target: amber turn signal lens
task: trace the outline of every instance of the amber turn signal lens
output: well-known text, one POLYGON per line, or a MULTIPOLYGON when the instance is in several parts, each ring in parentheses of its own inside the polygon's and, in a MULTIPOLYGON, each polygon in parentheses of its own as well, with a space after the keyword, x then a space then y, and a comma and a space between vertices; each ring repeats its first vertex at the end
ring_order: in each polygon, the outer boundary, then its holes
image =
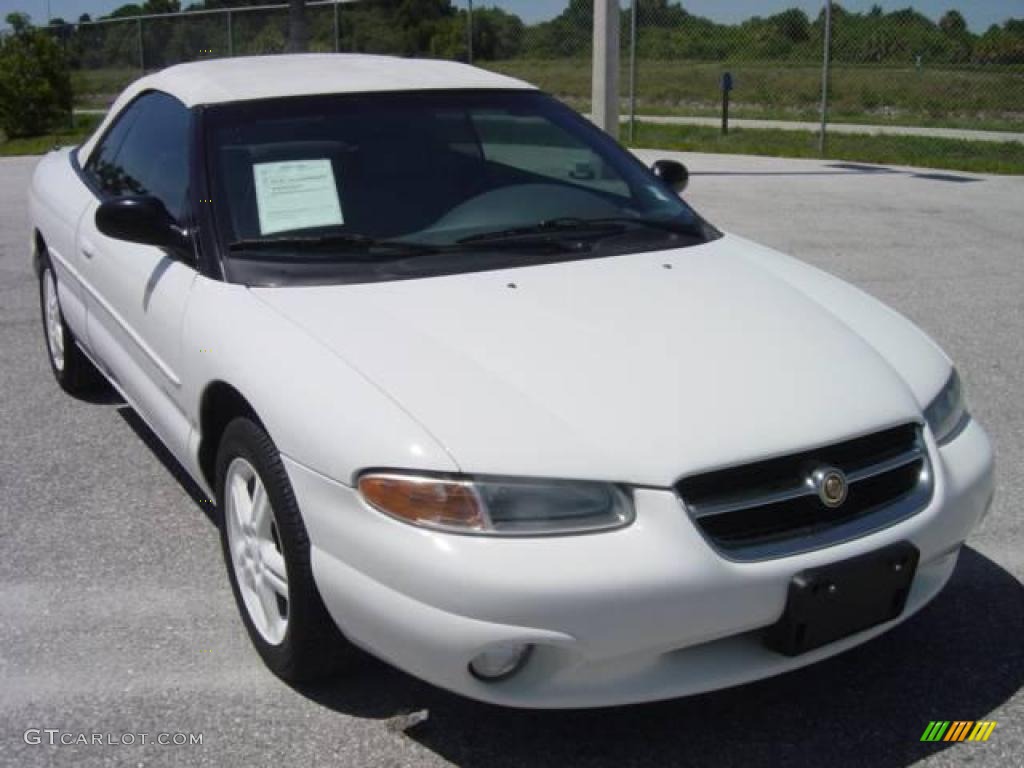
POLYGON ((364 499, 379 510, 419 525, 480 529, 485 525, 480 505, 472 488, 466 483, 426 477, 407 477, 369 474, 361 477, 358 482, 358 488, 364 499))

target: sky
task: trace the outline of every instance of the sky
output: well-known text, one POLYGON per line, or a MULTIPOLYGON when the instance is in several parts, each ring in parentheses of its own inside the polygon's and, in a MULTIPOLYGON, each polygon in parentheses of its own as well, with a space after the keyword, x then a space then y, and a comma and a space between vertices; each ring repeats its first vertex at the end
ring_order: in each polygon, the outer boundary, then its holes
MULTIPOLYGON (((973 31, 982 32, 994 23, 1002 23, 1007 17, 1024 18, 1024 0, 840 0, 842 5, 851 11, 866 11, 876 2, 888 11, 910 6, 935 19, 951 8, 957 8, 965 17, 973 31)), ((682 5, 690 12, 724 22, 737 22, 755 15, 768 15, 797 5, 813 16, 822 6, 823 0, 682 0, 682 5)), ((0 0, 0 20, 13 11, 27 12, 36 24, 46 22, 48 5, 50 15, 75 20, 84 12, 95 17, 106 13, 130 0, 0 0)), ((565 0, 476 0, 477 5, 495 5, 517 14, 529 22, 545 19, 558 14, 565 6, 565 0)), ((628 7, 630 0, 618 0, 623 8, 628 7)), ((452 0, 459 6, 465 6, 466 0, 452 0)))

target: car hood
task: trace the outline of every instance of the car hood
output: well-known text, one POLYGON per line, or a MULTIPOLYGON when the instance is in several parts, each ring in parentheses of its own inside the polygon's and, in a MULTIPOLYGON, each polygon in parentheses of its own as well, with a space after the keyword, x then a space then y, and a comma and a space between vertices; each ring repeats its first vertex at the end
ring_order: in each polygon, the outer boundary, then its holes
POLYGON ((464 472, 597 479, 667 486, 684 475, 825 444, 920 418, 920 397, 913 388, 939 387, 949 361, 905 320, 833 277, 819 290, 836 305, 830 308, 800 287, 801 280, 822 279, 823 273, 731 235, 708 244, 683 249, 449 276, 360 285, 256 288, 253 294, 361 372, 431 433, 464 472), (914 370, 911 381, 892 362, 904 358, 914 370))

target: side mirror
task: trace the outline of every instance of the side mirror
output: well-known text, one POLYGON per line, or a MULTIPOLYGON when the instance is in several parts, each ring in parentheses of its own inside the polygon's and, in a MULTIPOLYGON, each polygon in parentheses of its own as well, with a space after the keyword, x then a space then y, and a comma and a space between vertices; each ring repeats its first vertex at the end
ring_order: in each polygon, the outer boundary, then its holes
POLYGON ((653 163, 651 169, 654 174, 678 193, 683 192, 688 185, 689 177, 689 173, 685 165, 677 161, 661 159, 653 163))
POLYGON ((171 249, 180 254, 189 253, 190 247, 187 235, 178 225, 160 200, 151 196, 127 196, 109 199, 100 204, 95 215, 96 228, 102 233, 111 238, 171 249))

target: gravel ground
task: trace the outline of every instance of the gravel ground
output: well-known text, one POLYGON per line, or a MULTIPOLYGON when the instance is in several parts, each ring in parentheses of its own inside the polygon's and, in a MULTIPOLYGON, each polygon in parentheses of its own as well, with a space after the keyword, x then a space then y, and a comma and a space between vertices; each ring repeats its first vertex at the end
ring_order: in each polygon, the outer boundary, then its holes
POLYGON ((972 410, 989 429, 997 445, 999 490, 993 512, 969 542, 949 587, 935 603, 886 636, 824 663, 771 680, 686 700, 588 712, 519 712, 473 703, 427 686, 375 661, 330 687, 294 689, 266 673, 244 635, 223 570, 215 528, 190 488, 136 417, 110 396, 82 402, 60 394, 48 371, 38 317, 36 284, 29 268, 24 193, 35 159, 0 160, 0 674, 0 765, 404 766, 448 764, 490 766, 776 765, 887 766, 1024 765, 1024 537, 1019 510, 1024 490, 1024 411, 1020 406, 1024 359, 1024 178, 980 176, 941 178, 900 169, 869 171, 814 161, 686 155, 694 176, 687 197, 717 225, 795 254, 850 280, 899 309, 930 332, 959 363, 972 410), (202 733, 203 745, 37 746, 24 743, 28 728, 120 734, 202 733), (923 744, 917 740, 931 719, 998 720, 989 743, 923 744))

